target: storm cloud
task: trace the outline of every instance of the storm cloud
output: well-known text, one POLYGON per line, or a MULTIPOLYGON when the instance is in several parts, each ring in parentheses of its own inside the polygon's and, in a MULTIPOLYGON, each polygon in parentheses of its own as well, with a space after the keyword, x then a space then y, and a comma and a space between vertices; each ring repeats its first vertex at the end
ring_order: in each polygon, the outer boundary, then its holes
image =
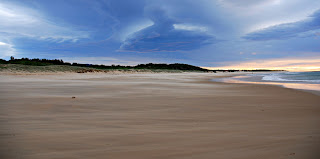
POLYGON ((244 36, 245 39, 252 40, 257 40, 261 41, 268 40, 278 40, 296 37, 317 36, 316 32, 319 31, 320 27, 320 10, 318 10, 307 19, 305 20, 291 23, 287 23, 269 27, 264 29, 253 32, 248 34, 244 36))
POLYGON ((146 63, 151 62, 177 62, 203 66, 212 66, 243 61, 276 58, 296 58, 304 56, 313 57, 319 57, 320 51, 320 1, 310 0, 210 0, 97 0, 70 0, 66 1, 60 0, 53 1, 35 0, 30 1, 18 0, 0 0, 0 58, 10 59, 10 56, 36 58, 82 59, 84 63, 94 62, 88 59, 98 59, 100 64, 132 62, 146 63), (104 57, 112 58, 112 60, 100 60, 104 57))
POLYGON ((186 51, 196 49, 206 45, 215 43, 217 41, 214 36, 206 32, 202 28, 198 29, 195 27, 181 27, 182 25, 179 27, 175 27, 176 22, 168 16, 164 10, 160 8, 152 7, 148 7, 145 11, 146 16, 153 21, 153 25, 143 29, 128 36, 122 44, 119 51, 152 52, 173 51, 186 51))

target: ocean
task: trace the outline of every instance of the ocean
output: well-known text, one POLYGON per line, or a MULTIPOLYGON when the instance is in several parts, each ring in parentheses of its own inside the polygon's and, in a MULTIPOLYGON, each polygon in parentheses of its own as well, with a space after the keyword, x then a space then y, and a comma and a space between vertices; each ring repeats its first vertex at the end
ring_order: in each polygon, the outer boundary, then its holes
POLYGON ((217 81, 231 83, 245 83, 262 84, 266 84, 282 86, 288 88, 307 90, 315 92, 316 94, 320 94, 320 71, 316 71, 314 72, 272 72, 268 73, 264 72, 265 73, 250 73, 243 75, 236 76, 229 78, 216 79, 213 81, 217 81))
POLYGON ((320 71, 316 71, 318 72, 284 72, 265 74, 260 75, 263 76, 262 79, 264 81, 284 82, 302 83, 311 84, 320 84, 320 71))

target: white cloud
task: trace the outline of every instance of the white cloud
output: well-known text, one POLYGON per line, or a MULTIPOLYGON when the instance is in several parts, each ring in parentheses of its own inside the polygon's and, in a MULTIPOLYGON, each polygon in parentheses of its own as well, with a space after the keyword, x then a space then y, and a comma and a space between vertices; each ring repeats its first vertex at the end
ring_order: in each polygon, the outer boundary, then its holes
POLYGON ((315 37, 317 32, 320 30, 320 26, 319 22, 320 16, 320 10, 319 10, 313 14, 306 20, 296 22, 292 23, 286 23, 269 27, 256 31, 250 33, 243 37, 249 40, 278 40, 283 39, 287 40, 287 38, 298 37, 306 37, 311 36, 315 37))
POLYGON ((250 7, 264 5, 278 5, 282 3, 284 1, 282 0, 240 0, 242 1, 236 0, 218 0, 219 3, 224 5, 238 7, 250 7))
POLYGON ((117 33, 119 34, 118 36, 120 37, 118 37, 120 41, 124 41, 128 36, 136 32, 148 27, 153 25, 155 23, 151 22, 153 21, 147 20, 139 23, 133 24, 123 29, 121 33, 117 33))
POLYGON ((246 34, 255 31, 273 26, 282 24, 287 23, 291 23, 308 19, 308 16, 317 10, 319 11, 320 1, 312 0, 259 0, 218 0, 218 4, 232 17, 234 18, 232 22, 238 24, 237 29, 241 29, 240 34, 246 34))
POLYGON ((9 44, 2 42, 0 42, 0 46, 5 46, 9 45, 9 44))
POLYGON ((79 31, 69 26, 63 26, 49 20, 43 16, 40 12, 24 7, 20 6, 10 3, 4 3, 0 2, 0 41, 2 41, 0 44, 0 57, 4 58, 5 57, 12 56, 16 54, 15 47, 13 41, 18 38, 28 38, 40 40, 46 40, 56 42, 62 42, 66 41, 75 42, 81 39, 90 37, 88 33, 83 31, 79 31), (2 42, 6 40, 8 42, 2 42))
POLYGON ((76 41, 82 38, 88 38, 89 35, 85 32, 79 31, 75 31, 73 28, 61 26, 53 22, 52 22, 41 16, 41 13, 31 9, 11 4, 0 3, 0 31, 1 29, 0 35, 5 36, 12 38, 22 37, 42 39, 49 40, 60 41, 64 41, 68 40, 72 41, 76 41))
POLYGON ((200 31, 204 32, 208 31, 208 28, 207 28, 203 26, 199 26, 187 24, 175 24, 173 25, 175 29, 194 31, 200 31))
POLYGON ((16 51, 13 47, 13 45, 6 43, 0 41, 0 58, 3 58, 16 55, 16 51))

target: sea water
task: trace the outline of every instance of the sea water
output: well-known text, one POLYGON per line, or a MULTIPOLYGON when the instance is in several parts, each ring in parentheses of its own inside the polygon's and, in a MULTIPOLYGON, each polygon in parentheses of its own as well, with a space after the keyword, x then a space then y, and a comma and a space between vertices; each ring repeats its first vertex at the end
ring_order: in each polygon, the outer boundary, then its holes
POLYGON ((243 83, 262 84, 275 85, 282 86, 288 88, 298 89, 311 91, 316 93, 316 94, 320 95, 320 71, 315 71, 317 72, 276 72, 254 73, 246 74, 244 75, 234 76, 230 78, 216 79, 213 81, 218 81, 230 83, 243 83))
POLYGON ((317 72, 283 72, 266 74, 262 74, 262 80, 267 81, 282 82, 299 83, 320 84, 320 71, 315 71, 317 72))

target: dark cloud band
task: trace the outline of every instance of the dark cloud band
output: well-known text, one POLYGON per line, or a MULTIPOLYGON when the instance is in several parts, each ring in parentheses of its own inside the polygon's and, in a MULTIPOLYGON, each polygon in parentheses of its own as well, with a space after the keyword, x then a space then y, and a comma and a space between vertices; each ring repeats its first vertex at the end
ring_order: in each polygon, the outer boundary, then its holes
POLYGON ((119 51, 152 52, 171 51, 184 51, 191 50, 199 48, 204 45, 212 44, 218 41, 211 35, 205 32, 200 31, 184 30, 174 28, 173 24, 175 24, 174 20, 170 19, 162 9, 156 8, 147 8, 146 11, 147 16, 155 23, 153 25, 130 35, 122 44, 119 51))
POLYGON ((256 40, 260 41, 269 40, 278 40, 296 37, 303 36, 301 37, 312 36, 316 36, 316 34, 308 33, 320 29, 320 10, 319 10, 314 13, 314 14, 310 16, 310 19, 302 21, 300 21, 292 23, 287 23, 274 26, 266 28, 265 29, 250 33, 244 36, 243 38, 250 40, 256 40))

